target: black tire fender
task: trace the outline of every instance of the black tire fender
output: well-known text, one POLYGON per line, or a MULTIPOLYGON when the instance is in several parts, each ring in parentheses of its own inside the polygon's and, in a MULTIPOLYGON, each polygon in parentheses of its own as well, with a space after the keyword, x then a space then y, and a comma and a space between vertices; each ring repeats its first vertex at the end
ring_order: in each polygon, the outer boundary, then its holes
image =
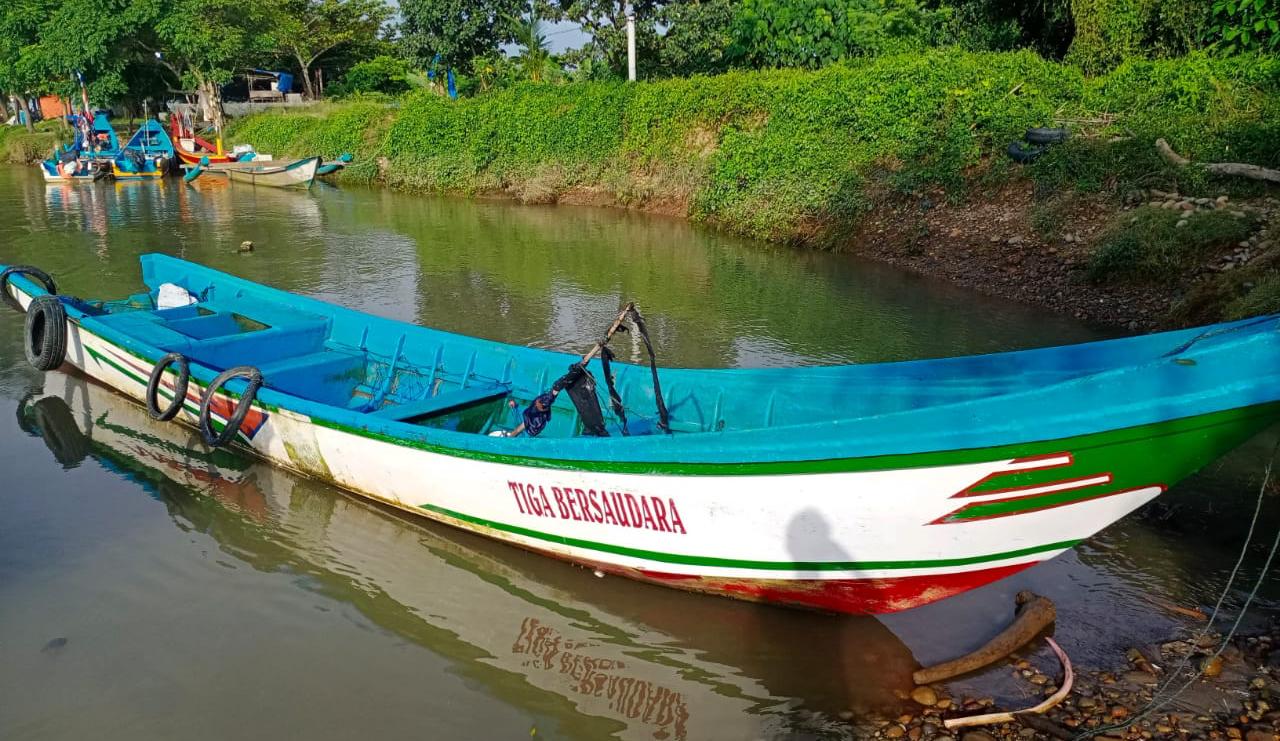
POLYGON ((1026 148, 1019 142, 1010 142, 1006 150, 1007 155, 1013 160, 1021 164, 1030 164, 1040 157, 1044 152, 1043 147, 1037 146, 1026 148))
POLYGON ((186 357, 179 353, 174 352, 164 355, 151 371, 146 389, 145 403, 150 416, 159 421, 171 421, 183 407, 187 394, 190 376, 189 363, 186 357), (177 363, 178 376, 174 386, 174 392, 172 402, 164 409, 159 408, 158 395, 160 383, 168 366, 177 363))
POLYGON ((65 360, 67 339, 66 324, 67 320, 65 309, 57 296, 43 295, 34 298, 28 307, 24 325, 24 349, 28 362, 38 370, 49 371, 58 368, 65 360))
POLYGON ((1024 139, 1028 142, 1034 144, 1047 144, 1060 143, 1066 141, 1069 136, 1069 131, 1065 128, 1028 128, 1024 134, 1024 139))
POLYGON ((234 439, 249 411, 263 382, 261 372, 253 366, 237 366, 221 372, 206 388, 201 400, 199 415, 198 426, 202 438, 207 445, 214 447, 223 447, 234 439), (248 384, 226 424, 221 432, 215 433, 212 428, 212 415, 211 404, 217 393, 227 382, 238 377, 247 379, 248 384))
POLYGON ((23 311, 16 298, 9 293, 9 278, 14 275, 25 275, 41 282, 49 294, 57 294, 56 284, 48 274, 36 267, 25 265, 10 265, 0 272, 0 298, 8 305, 18 311, 23 311))

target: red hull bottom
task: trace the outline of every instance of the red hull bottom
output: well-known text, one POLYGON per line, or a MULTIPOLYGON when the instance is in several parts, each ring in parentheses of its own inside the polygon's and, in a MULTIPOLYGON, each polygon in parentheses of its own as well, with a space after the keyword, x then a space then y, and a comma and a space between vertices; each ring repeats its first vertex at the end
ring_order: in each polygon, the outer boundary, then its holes
POLYGON ((765 580, 691 576, 648 571, 626 572, 628 576, 664 586, 727 596, 739 599, 850 614, 884 614, 915 608, 965 592, 1004 578, 1036 564, 1029 563, 954 573, 854 580, 765 580))

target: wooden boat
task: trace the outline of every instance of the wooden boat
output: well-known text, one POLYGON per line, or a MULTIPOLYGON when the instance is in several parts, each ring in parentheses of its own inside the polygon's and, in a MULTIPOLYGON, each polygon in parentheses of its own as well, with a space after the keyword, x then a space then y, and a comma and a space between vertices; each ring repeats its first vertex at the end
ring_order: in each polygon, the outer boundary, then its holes
POLYGON ((164 177, 167 173, 170 166, 168 161, 161 157, 123 156, 112 161, 112 173, 114 178, 118 180, 154 180, 164 177))
POLYGON ((319 156, 281 163, 238 163, 233 166, 225 166, 214 171, 225 174, 233 181, 262 186, 279 187, 294 187, 309 188, 314 180, 320 161, 319 156))
POLYGON ((270 155, 263 155, 252 152, 224 152, 220 138, 213 144, 196 135, 187 114, 175 112, 170 116, 171 128, 171 141, 181 166, 194 167, 201 164, 203 159, 205 166, 235 163, 243 160, 262 159, 270 159, 270 155))
POLYGON ((322 177, 337 173, 346 167, 353 159, 352 155, 348 153, 344 153, 334 160, 321 163, 317 170, 317 176, 322 177))
POLYGON ((555 557, 639 580, 739 598, 853 613, 882 613, 916 607, 1001 579, 1061 553, 1140 506, 1275 421, 1280 414, 1280 315, 1089 344, 959 358, 820 368, 660 371, 614 362, 619 400, 630 421, 606 411, 609 437, 579 435, 584 418, 562 394, 541 436, 497 437, 489 433, 512 426, 506 402, 528 403, 578 358, 564 354, 470 338, 375 317, 274 289, 168 256, 141 257, 147 291, 117 302, 45 297, 54 287, 12 268, 0 277, 0 289, 28 312, 27 354, 39 368, 64 361, 134 399, 147 399, 148 382, 181 421, 280 465, 411 512, 555 557), (653 409, 660 397, 669 401, 669 433, 636 410, 653 409))
POLYGON ((153 180, 164 177, 167 171, 161 168, 153 162, 149 162, 140 169, 132 169, 133 166, 117 160, 112 162, 112 174, 115 179, 124 181, 153 180))
POLYGON ((120 156, 112 160, 112 173, 117 180, 146 180, 160 178, 168 173, 174 160, 175 152, 173 145, 163 127, 153 119, 148 119, 131 137, 123 148, 120 156))

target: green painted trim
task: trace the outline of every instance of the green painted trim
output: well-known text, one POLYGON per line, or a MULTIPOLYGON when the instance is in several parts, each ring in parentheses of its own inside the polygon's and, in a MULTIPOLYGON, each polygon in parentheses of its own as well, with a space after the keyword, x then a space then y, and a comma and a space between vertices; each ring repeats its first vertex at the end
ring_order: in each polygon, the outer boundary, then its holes
POLYGON ((679 554, 648 550, 555 535, 523 527, 467 515, 434 505, 426 504, 419 508, 472 525, 568 546, 666 563, 686 565, 776 571, 842 571, 940 568, 971 565, 1015 558, 1049 551, 1070 549, 1080 540, 1064 541, 993 554, 947 559, 892 561, 803 562, 759 561, 679 554))
POLYGON ((1227 424, 1234 424, 1253 417, 1274 416, 1280 411, 1280 401, 1267 404, 1236 409, 1070 438, 1012 444, 992 447, 838 459, 794 461, 721 463, 665 461, 661 462, 607 461, 589 461, 536 458, 459 449, 398 437, 315 417, 309 418, 312 424, 363 437, 440 454, 480 461, 535 468, 610 473, 626 473, 648 475, 775 475, 877 471, 958 465, 1024 457, 1066 450, 1076 452, 1227 424))
MULTIPOLYGON (((461 449, 383 433, 314 416, 308 416, 309 422, 317 426, 395 445, 463 459, 541 469, 649 475, 777 475, 895 470, 976 463, 1069 451, 1077 455, 1086 450, 1230 424, 1239 424, 1257 417, 1276 416, 1280 409, 1279 401, 1143 425, 1054 440, 1033 441, 991 447, 836 459, 756 462, 600 461, 552 459, 461 449)), ((153 362, 81 327, 82 331, 145 363, 153 362)), ((268 412, 282 411, 278 406, 255 400, 254 405, 268 412)), ((111 364, 139 383, 147 383, 130 371, 111 364)), ((239 398, 235 392, 225 390, 227 397, 239 398)), ((101 355, 89 350, 96 358, 101 355)))

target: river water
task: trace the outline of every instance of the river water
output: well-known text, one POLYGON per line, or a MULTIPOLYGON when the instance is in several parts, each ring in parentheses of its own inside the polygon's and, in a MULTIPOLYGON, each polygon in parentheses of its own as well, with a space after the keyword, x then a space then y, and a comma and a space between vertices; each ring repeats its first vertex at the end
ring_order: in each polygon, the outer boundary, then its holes
MULTIPOLYGON (((19 316, 6 310, 0 321, 0 738, 422 738, 719 739, 848 737, 840 712, 891 712, 913 669, 973 649, 1009 621, 1013 594, 1030 588, 1058 602, 1057 638, 1080 668, 1117 666, 1127 648, 1165 639, 1194 624, 1162 605, 1211 606, 1232 566, 1275 435, 1259 438, 1147 508, 1055 560, 993 585, 919 610, 878 618, 837 617, 738 603, 608 578, 386 510, 226 451, 212 452, 179 426, 154 424, 139 407, 77 376, 36 373, 22 359, 19 316)), ((636 300, 645 313, 663 363, 692 366, 750 366, 873 361, 1003 350, 1102 338, 1098 329, 851 258, 758 244, 672 220, 607 210, 409 196, 374 190, 320 186, 308 193, 181 182, 47 186, 30 169, 0 168, 0 263, 35 263, 54 275, 64 294, 121 297, 141 286, 137 255, 158 250, 357 309, 501 341, 580 351, 590 346, 624 300, 636 300), (236 253, 244 239, 256 243, 253 254, 236 253)), ((953 685, 953 690, 1027 706, 1025 691, 1000 666, 953 685)), ((1041 647, 1032 660, 1053 673, 1055 660, 1041 647)), ((1274 589, 1264 592, 1263 614, 1277 605, 1274 589)))

